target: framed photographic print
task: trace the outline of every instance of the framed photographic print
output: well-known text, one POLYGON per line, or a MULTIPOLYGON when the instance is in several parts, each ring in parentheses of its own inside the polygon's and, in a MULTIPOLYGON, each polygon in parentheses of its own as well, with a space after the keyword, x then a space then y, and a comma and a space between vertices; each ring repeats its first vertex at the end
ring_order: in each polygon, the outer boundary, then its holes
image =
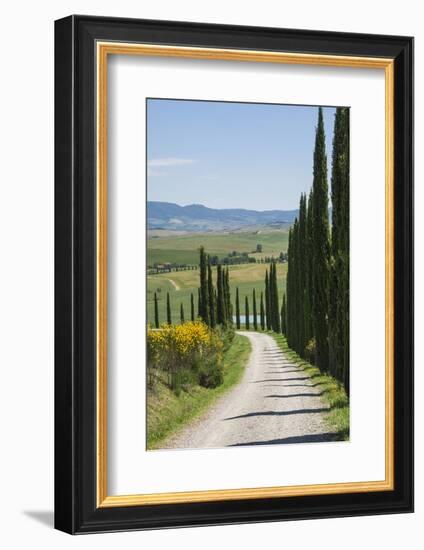
POLYGON ((76 16, 56 21, 55 32, 55 299, 55 526, 72 534, 124 530, 404 512, 413 510, 413 117, 413 38, 403 37, 76 16))

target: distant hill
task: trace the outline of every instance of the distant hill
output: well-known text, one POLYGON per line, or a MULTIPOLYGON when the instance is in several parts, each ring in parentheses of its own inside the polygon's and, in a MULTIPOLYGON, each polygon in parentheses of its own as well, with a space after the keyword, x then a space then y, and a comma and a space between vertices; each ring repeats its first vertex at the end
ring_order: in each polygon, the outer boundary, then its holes
POLYGON ((172 203, 153 201, 147 201, 147 221, 149 229, 171 229, 189 231, 217 231, 227 229, 232 230, 249 226, 285 224, 292 224, 299 210, 275 210, 261 211, 241 209, 215 209, 196 204, 182 206, 172 203))

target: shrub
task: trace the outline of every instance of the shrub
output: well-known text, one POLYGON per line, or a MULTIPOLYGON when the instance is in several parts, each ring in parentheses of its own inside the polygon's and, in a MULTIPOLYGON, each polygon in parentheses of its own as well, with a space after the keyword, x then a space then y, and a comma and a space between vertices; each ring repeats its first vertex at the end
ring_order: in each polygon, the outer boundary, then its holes
POLYGON ((308 343, 305 348, 305 358, 309 363, 314 364, 315 364, 316 347, 316 343, 315 338, 312 338, 308 343))
POLYGON ((207 387, 215 387, 221 384, 223 380, 223 369, 222 364, 223 342, 220 331, 210 329, 202 320, 178 325, 164 325, 158 330, 149 329, 147 337, 148 373, 149 384, 153 386, 155 379, 159 376, 167 378, 166 383, 178 394, 184 385, 197 384, 207 387))

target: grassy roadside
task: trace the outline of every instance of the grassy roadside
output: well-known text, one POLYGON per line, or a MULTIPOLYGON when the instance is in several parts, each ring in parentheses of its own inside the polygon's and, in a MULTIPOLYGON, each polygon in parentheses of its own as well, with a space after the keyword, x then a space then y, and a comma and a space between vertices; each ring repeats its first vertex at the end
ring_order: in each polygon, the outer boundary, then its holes
POLYGON ((285 337, 282 334, 270 333, 277 343, 280 348, 288 358, 302 368, 311 378, 314 386, 319 386, 322 398, 330 407, 330 411, 326 419, 330 427, 337 432, 337 440, 349 440, 349 400, 342 385, 330 375, 322 374, 320 370, 303 359, 295 352, 288 347, 285 337))
POLYGON ((224 381, 222 385, 213 389, 204 388, 196 385, 182 391, 178 396, 162 383, 157 383, 153 390, 148 390, 147 407, 147 422, 148 428, 147 449, 151 450, 159 448, 164 440, 182 426, 202 413, 229 389, 240 381, 251 350, 250 341, 244 336, 236 334, 231 345, 224 355, 224 381))

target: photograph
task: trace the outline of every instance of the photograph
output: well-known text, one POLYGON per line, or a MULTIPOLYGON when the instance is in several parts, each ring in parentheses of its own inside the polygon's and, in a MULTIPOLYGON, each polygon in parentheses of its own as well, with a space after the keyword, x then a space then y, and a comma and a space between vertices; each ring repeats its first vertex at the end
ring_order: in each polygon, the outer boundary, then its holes
POLYGON ((350 428, 349 390, 349 181, 350 111, 348 106, 297 105, 180 99, 146 98, 146 322, 147 450, 223 448, 227 447, 337 442, 349 441, 350 428))
MULTIPOLYGON (((177 21, 164 9, 158 19, 70 14, 55 20, 54 67, 54 277, 54 528, 72 534, 153 530, 223 525, 306 520, 356 517, 372 526, 371 516, 414 512, 414 206, 414 36, 401 34, 402 12, 390 28, 378 9, 363 25, 363 11, 343 17, 334 9, 305 21, 307 10, 289 22, 287 13, 246 20, 228 6, 214 23, 187 21, 179 4, 177 21)), ((25 258, 32 232, 22 226, 23 245, 16 247, 14 258, 25 258)), ((29 176, 28 187, 53 212, 41 186, 29 176)), ((386 530, 397 547, 406 529, 386 530)), ((24 200, 19 192, 19 205, 33 214, 34 200, 24 200)), ((31 359, 29 372, 50 389, 31 359)), ((12 269, 18 283, 28 269, 12 269)), ((19 62, 25 77, 32 67, 19 62)), ((24 384, 39 398, 37 386, 24 384)), ((44 98, 30 105, 53 104, 44 98)), ((344 526, 335 540, 346 539, 344 526)), ((415 30, 409 19, 404 32, 415 30)), ((9 292, 15 309, 17 293, 9 292)))

